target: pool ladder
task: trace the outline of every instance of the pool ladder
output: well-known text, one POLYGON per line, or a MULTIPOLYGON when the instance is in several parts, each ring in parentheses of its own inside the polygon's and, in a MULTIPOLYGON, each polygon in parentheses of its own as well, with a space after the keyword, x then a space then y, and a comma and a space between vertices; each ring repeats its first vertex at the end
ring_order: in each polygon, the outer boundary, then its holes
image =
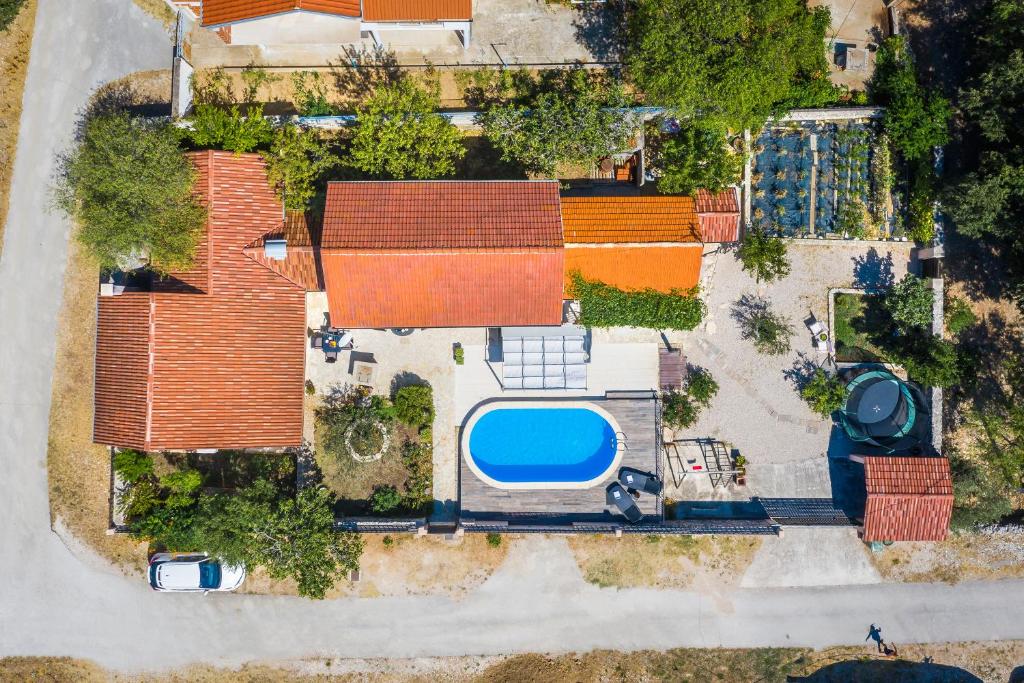
POLYGON ((625 432, 617 431, 611 440, 612 446, 618 448, 620 445, 623 450, 628 450, 628 446, 626 437, 625 432))

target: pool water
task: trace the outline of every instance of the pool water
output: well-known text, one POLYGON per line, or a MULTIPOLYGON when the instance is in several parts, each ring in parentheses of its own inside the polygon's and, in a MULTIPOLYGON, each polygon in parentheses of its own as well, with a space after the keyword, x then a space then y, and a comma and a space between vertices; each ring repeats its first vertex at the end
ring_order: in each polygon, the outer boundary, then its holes
POLYGON ((577 407, 494 408, 485 413, 473 424, 468 443, 469 455, 479 472, 499 483, 584 483, 603 477, 615 461, 617 446, 614 428, 604 417, 593 410, 577 407))

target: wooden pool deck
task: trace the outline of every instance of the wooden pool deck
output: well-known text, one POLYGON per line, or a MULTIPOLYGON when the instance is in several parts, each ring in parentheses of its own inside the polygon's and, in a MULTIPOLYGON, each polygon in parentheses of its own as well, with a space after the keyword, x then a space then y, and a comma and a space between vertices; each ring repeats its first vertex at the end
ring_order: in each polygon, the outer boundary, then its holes
MULTIPOLYGON (((597 485, 586 489, 564 490, 508 490, 495 488, 479 479, 468 466, 460 448, 460 507, 462 516, 478 519, 496 519, 525 517, 548 518, 583 521, 609 521, 614 518, 606 512, 606 487, 617 479, 618 469, 597 485)), ((626 446, 620 466, 633 468, 648 472, 657 472, 661 441, 657 416, 658 404, 651 392, 609 392, 605 397, 583 398, 573 397, 570 401, 586 401, 595 403, 614 417, 625 437, 626 446)), ((657 516, 660 509, 658 497, 645 494, 636 502, 645 516, 657 516)))

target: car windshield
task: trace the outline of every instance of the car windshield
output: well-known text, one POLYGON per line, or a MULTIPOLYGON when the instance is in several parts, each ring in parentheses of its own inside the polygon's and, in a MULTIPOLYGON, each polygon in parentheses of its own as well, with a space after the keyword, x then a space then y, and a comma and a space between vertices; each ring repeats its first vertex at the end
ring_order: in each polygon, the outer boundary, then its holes
POLYGON ((215 562, 208 561, 199 563, 200 577, 200 588, 207 589, 214 589, 220 587, 221 575, 221 570, 219 564, 215 562))

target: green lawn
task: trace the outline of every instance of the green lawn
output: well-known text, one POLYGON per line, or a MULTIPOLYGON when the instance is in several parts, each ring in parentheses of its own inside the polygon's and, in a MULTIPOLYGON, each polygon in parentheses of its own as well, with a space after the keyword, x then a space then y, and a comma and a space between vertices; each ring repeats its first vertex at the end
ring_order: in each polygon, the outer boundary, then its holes
POLYGON ((871 337, 890 327, 889 315, 881 305, 882 297, 878 295, 868 295, 845 293, 840 293, 835 296, 834 333, 836 360, 840 362, 881 362, 886 358, 883 350, 876 344, 871 341, 871 337))

